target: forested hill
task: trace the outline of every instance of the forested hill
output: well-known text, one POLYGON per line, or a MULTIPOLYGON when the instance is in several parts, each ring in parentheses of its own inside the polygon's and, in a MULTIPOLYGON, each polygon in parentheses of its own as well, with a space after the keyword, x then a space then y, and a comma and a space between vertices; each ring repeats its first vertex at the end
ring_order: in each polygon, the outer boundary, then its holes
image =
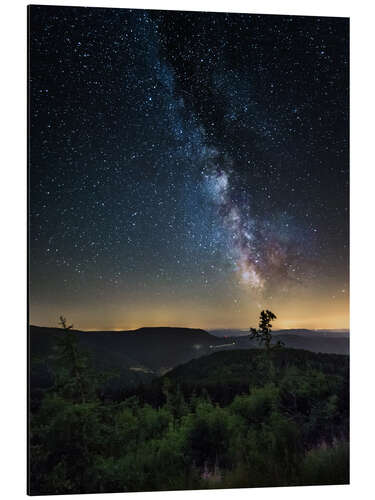
MULTIPOLYGON (((203 330, 187 328, 162 328, 141 328, 137 330, 120 331, 116 332, 110 331, 101 331, 85 332, 77 330, 71 330, 79 338, 79 346, 93 356, 94 365, 100 368, 121 369, 127 368, 132 369, 133 373, 153 373, 158 374, 198 356, 209 353, 213 347, 232 342, 215 337, 203 330)), ((41 359, 46 360, 53 354, 57 339, 65 333, 60 328, 48 328, 36 326, 30 326, 30 350, 31 360, 41 359)))
POLYGON ((258 349, 219 351, 181 365, 142 388, 142 394, 145 401, 156 405, 162 400, 165 383, 174 390, 179 389, 188 400, 192 394, 199 395, 206 394, 215 402, 225 405, 230 403, 235 395, 248 393, 253 388, 262 387, 269 383, 276 383, 282 389, 292 389, 295 394, 300 393, 302 400, 309 393, 310 402, 314 396, 326 398, 331 393, 338 393, 340 400, 348 404, 349 357, 345 355, 317 353, 301 350, 284 348, 280 350, 273 350, 267 358, 263 350, 258 349))

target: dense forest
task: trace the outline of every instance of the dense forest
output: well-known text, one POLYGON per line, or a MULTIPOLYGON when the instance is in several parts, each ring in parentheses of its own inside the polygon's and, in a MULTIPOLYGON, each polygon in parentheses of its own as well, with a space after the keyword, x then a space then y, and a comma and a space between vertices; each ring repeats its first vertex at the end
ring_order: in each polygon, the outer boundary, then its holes
POLYGON ((95 368, 71 331, 65 325, 53 355, 48 360, 54 384, 40 390, 30 403, 29 492, 33 494, 111 492, 208 488, 280 486, 295 485, 342 484, 349 482, 349 417, 348 356, 320 354, 294 349, 258 349, 222 351, 190 361, 149 382, 135 386, 124 385, 123 391, 110 391, 107 384, 114 374, 95 368))

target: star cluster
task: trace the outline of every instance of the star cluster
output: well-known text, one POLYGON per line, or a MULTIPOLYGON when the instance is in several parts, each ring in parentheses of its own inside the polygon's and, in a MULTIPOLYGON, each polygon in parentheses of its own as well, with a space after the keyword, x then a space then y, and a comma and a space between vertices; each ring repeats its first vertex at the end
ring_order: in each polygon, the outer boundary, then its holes
POLYGON ((41 324, 54 324, 59 313, 69 316, 82 328, 111 328, 161 324, 209 327, 246 326, 262 306, 272 307, 292 325, 347 327, 348 249, 348 19, 332 18, 33 6, 29 8, 30 57, 29 162, 30 182, 30 321, 41 324))

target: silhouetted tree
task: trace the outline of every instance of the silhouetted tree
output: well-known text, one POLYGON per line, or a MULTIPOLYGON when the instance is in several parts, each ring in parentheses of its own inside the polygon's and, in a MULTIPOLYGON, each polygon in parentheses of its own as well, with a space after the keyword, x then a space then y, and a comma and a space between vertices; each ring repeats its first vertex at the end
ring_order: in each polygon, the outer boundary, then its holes
POLYGON ((61 325, 61 328, 67 331, 73 328, 73 324, 72 324, 68 326, 67 327, 66 318, 61 315, 59 318, 59 325, 61 325))
POLYGON ((284 346, 283 342, 279 341, 272 347, 271 345, 272 335, 272 321, 276 319, 276 315, 272 312, 268 310, 264 310, 260 313, 260 317, 258 330, 254 328, 250 328, 250 340, 255 340, 264 345, 265 349, 268 351, 272 348, 278 348, 284 346))
POLYGON ((76 397, 80 403, 85 403, 87 399, 87 390, 88 382, 85 378, 87 366, 87 359, 80 351, 78 347, 78 340, 77 335, 72 332, 73 324, 68 326, 65 317, 60 316, 59 320, 59 324, 64 331, 64 335, 59 338, 57 355, 56 356, 60 369, 58 373, 58 385, 62 388, 69 391, 75 400, 76 397))

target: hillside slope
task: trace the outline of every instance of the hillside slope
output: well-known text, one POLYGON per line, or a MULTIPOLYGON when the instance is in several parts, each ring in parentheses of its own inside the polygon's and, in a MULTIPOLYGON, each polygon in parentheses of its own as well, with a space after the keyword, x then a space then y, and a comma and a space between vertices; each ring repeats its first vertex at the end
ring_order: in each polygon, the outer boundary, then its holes
MULTIPOLYGON (((99 371, 106 370, 114 372, 118 375, 112 380, 112 386, 114 390, 127 386, 133 386, 146 382, 180 364, 210 352, 210 347, 224 342, 203 330, 183 328, 142 328, 137 330, 116 332, 110 331, 102 331, 86 332, 75 330, 71 330, 78 337, 81 348, 91 356, 95 368, 99 371)), ((51 383, 51 367, 58 337, 65 334, 62 329, 30 326, 29 331, 29 338, 31 369, 31 387, 35 389, 42 387, 48 387, 51 383)))
POLYGON ((163 387, 168 379, 168 384, 175 388, 179 387, 187 399, 193 394, 207 393, 213 401, 223 404, 228 404, 236 394, 248 393, 253 387, 262 387, 269 382, 287 385, 297 392, 305 386, 310 388, 316 386, 316 392, 323 391, 326 383, 327 395, 334 385, 339 387, 340 397, 348 406, 349 357, 344 355, 315 353, 309 351, 293 349, 284 349, 272 352, 268 360, 261 349, 219 351, 211 354, 188 362, 175 368, 163 376, 151 382, 149 388, 144 388, 145 399, 152 403, 162 400, 163 387))

